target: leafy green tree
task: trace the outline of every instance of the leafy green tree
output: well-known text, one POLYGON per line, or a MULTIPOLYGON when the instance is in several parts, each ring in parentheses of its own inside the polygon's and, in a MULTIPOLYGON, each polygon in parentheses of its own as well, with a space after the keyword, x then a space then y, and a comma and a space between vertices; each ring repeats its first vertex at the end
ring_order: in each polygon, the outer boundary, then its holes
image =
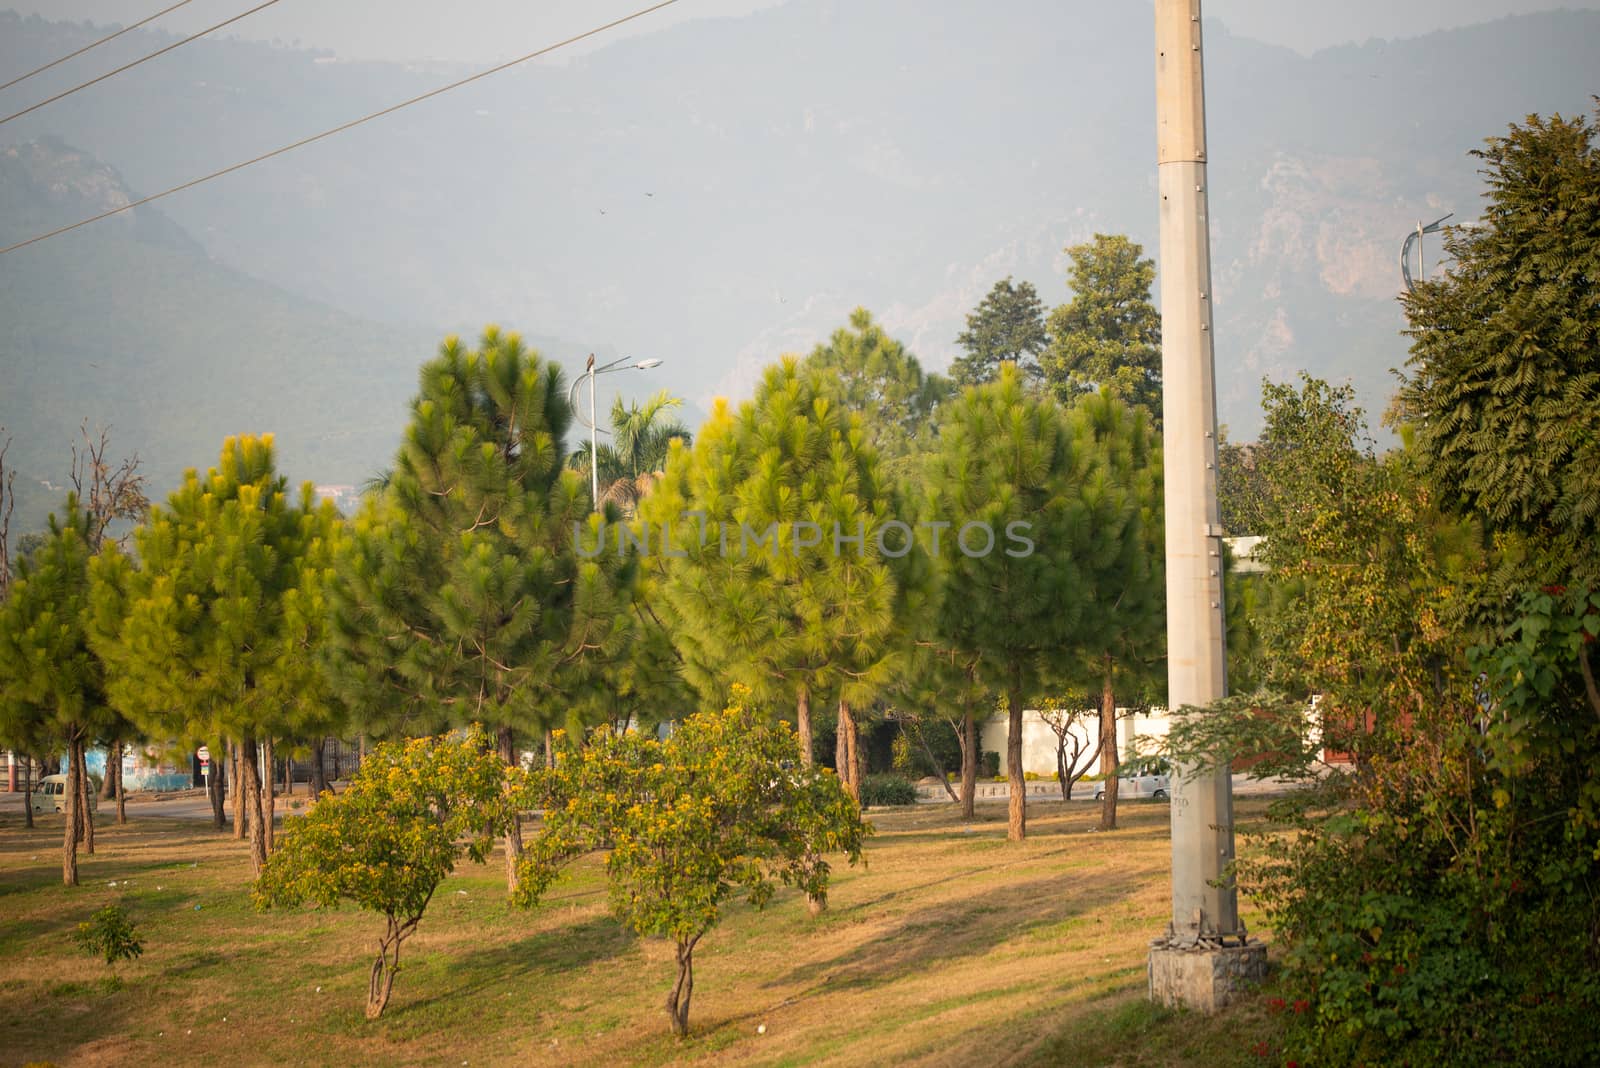
POLYGON ((1028 282, 1014 283, 1009 275, 997 283, 967 318, 967 328, 956 340, 966 354, 954 360, 950 374, 957 385, 966 386, 990 382, 996 379, 1003 364, 1011 362, 1030 375, 1038 371, 1038 361, 1049 344, 1044 307, 1033 285, 1028 282))
MULTIPOLYGON (((290 501, 286 479, 276 472, 272 435, 227 438, 217 465, 203 478, 191 468, 181 485, 133 534, 138 561, 110 546, 94 559, 90 642, 107 667, 111 702, 147 735, 190 743, 205 742, 220 756, 228 739, 237 743, 242 760, 241 780, 253 868, 258 874, 271 848, 257 743, 296 733, 294 687, 305 680, 299 669, 284 670, 293 628, 285 612, 292 592, 318 580, 306 567, 306 554, 318 531, 332 522, 331 505, 316 506, 310 484, 303 485, 298 502, 290 501)), ((214 818, 219 815, 219 799, 213 796, 214 818)))
MULTIPOLYGON (((502 760, 515 766, 525 745, 603 698, 608 666, 624 652, 632 632, 631 597, 637 564, 632 553, 583 551, 603 538, 602 517, 591 514, 587 482, 566 466, 563 441, 572 420, 559 368, 524 347, 519 337, 490 327, 475 352, 450 337, 421 371, 419 393, 386 489, 368 500, 340 554, 330 594, 332 617, 328 667, 346 701, 371 734, 425 733, 476 722, 493 731, 502 760)), ((514 882, 521 828, 513 820, 506 836, 507 879, 514 882)), ((610 505, 603 517, 614 527, 621 514, 610 505)))
MULTIPOLYGON (((665 466, 672 442, 676 439, 686 445, 692 443, 692 435, 683 423, 669 414, 683 403, 663 390, 651 396, 642 406, 636 402, 625 405, 621 397, 615 398, 610 417, 613 443, 601 443, 598 449, 600 496, 601 503, 613 502, 631 514, 665 466)), ((569 459, 571 468, 587 476, 590 470, 591 442, 583 441, 569 459)))
POLYGON ((769 902, 779 884, 797 887, 810 898, 825 899, 831 874, 826 855, 842 853, 851 864, 858 862, 869 827, 862 822, 857 804, 829 771, 799 764, 800 748, 786 724, 775 724, 740 706, 723 712, 692 715, 666 740, 602 729, 585 746, 567 745, 551 770, 535 774, 530 800, 547 813, 540 833, 525 852, 515 902, 527 908, 537 903, 566 865, 579 856, 605 850, 610 903, 617 916, 641 934, 662 936, 676 943, 677 976, 665 1004, 673 1034, 685 1036, 694 984, 693 957, 698 942, 719 922, 724 906, 741 896, 759 910, 769 902))
POLYGON ((1026 837, 1026 802, 1022 758, 1022 724, 1027 695, 1041 692, 1081 660, 1080 628, 1085 618, 1081 590, 1091 580, 1083 550, 1093 542, 1096 516, 1082 489, 1095 474, 1095 442, 1087 422, 1070 423, 1056 403, 1025 391, 1019 370, 1004 367, 997 382, 969 389, 942 411, 939 447, 928 468, 927 522, 948 523, 940 548, 933 551, 942 581, 936 643, 959 663, 974 665, 975 681, 1008 701, 1007 771, 1011 788, 1008 834, 1013 841, 1026 837))
POLYGON ((1148 408, 1158 426, 1161 418, 1161 361, 1159 312, 1151 301, 1154 261, 1143 258, 1143 248, 1124 236, 1096 234, 1092 242, 1067 248, 1072 263, 1068 281, 1074 295, 1070 301, 1054 310, 1049 317, 1050 345, 1039 358, 1044 379, 1064 402, 1081 393, 1106 389, 1128 403, 1148 408))
POLYGON ((910 474, 919 442, 933 427, 936 408, 953 394, 953 383, 939 375, 925 373, 917 360, 901 343, 890 337, 865 308, 858 308, 851 314, 849 326, 835 331, 827 343, 816 346, 800 366, 804 372, 819 372, 836 391, 845 408, 861 416, 868 443, 877 451, 887 471, 897 474, 910 474))
POLYGON ((65 748, 68 806, 63 838, 62 875, 65 886, 78 884, 78 843, 85 838, 92 853, 92 821, 85 754, 87 744, 110 728, 117 718, 108 703, 106 668, 90 649, 86 623, 89 619, 90 573, 89 527, 75 494, 69 495, 63 517, 51 516, 47 541, 27 558, 20 560, 12 588, 0 607, 0 736, 41 746, 49 742, 65 748))
POLYGON ((1522 536, 1538 549, 1531 576, 1545 583, 1579 582, 1600 586, 1600 417, 1600 160, 1590 122, 1557 116, 1547 120, 1534 116, 1477 152, 1489 187, 1480 225, 1450 230, 1445 247, 1454 264, 1439 280, 1422 282, 1405 300, 1412 341, 1409 377, 1402 388, 1403 417, 1413 427, 1428 476, 1450 500, 1481 515, 1494 529, 1522 536))
POLYGON ((342 794, 323 796, 307 815, 288 818, 283 842, 254 883, 253 898, 258 908, 297 907, 309 901, 330 909, 345 901, 385 917, 385 930, 369 975, 366 1016, 373 1020, 385 1011, 399 967, 402 944, 416 930, 436 890, 463 858, 482 864, 512 812, 506 804, 506 769, 484 735, 474 729, 463 736, 429 737, 378 745, 367 757, 342 794))
POLYGON ((878 545, 899 553, 905 540, 884 526, 894 520, 894 496, 882 480, 879 462, 860 422, 816 373, 805 372, 792 357, 767 370, 754 399, 733 413, 720 402, 691 449, 678 450, 641 514, 656 533, 670 532, 650 558, 657 604, 683 659, 685 677, 708 702, 723 701, 730 682, 745 684, 764 702, 794 702, 804 762, 811 764, 811 703, 814 698, 837 696, 845 753, 840 773, 848 788, 855 789, 855 712, 886 691, 903 662, 908 642, 901 622, 915 617, 923 557, 913 550, 895 559, 878 545))

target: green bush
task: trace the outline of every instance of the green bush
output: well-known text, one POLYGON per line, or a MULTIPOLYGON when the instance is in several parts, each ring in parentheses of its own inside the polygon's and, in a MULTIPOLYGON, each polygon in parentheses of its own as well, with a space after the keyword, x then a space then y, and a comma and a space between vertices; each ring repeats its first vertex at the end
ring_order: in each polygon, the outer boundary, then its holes
POLYGON ((74 937, 80 948, 90 955, 102 957, 107 965, 113 966, 120 961, 137 958, 142 955, 143 947, 134 925, 119 905, 107 905, 92 915, 91 919, 77 926, 74 937))
POLYGON ((862 784, 860 802, 863 807, 872 806, 887 806, 916 804, 918 797, 916 786, 906 778, 890 775, 873 775, 866 777, 862 784))
POLYGON ((996 751, 982 751, 980 761, 980 777, 993 779, 1000 775, 1000 754, 996 751))

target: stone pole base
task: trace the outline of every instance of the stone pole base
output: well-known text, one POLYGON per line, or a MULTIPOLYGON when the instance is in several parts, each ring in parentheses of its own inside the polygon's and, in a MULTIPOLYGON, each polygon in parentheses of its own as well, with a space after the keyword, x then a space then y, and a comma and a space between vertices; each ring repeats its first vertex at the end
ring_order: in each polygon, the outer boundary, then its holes
POLYGON ((1152 942, 1148 962, 1149 996, 1151 1000, 1168 1008, 1184 1008, 1209 1014, 1219 1011, 1265 979, 1267 970, 1267 946, 1259 941, 1247 941, 1241 945, 1218 945, 1176 946, 1164 938, 1152 942))

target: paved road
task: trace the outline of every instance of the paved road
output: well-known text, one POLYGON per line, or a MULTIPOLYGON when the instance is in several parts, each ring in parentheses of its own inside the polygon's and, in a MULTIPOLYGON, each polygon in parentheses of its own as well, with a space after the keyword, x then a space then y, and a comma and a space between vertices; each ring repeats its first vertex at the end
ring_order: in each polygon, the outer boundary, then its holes
MULTIPOLYGON (((212 816, 210 803, 203 793, 197 792, 175 795, 161 795, 161 800, 138 794, 131 794, 126 805, 127 814, 130 821, 153 817, 158 818, 202 822, 210 822, 212 816)), ((0 814, 21 817, 24 795, 21 791, 14 794, 0 791, 0 814)), ((295 810, 288 808, 291 800, 306 801, 305 789, 303 783, 293 799, 280 795, 277 800, 275 824, 281 825, 284 815, 295 810)), ((114 803, 100 800, 97 812, 99 821, 104 822, 115 817, 114 803)), ((35 819, 45 820, 62 818, 58 813, 38 814, 35 819)), ((231 824, 232 804, 226 805, 226 813, 231 824)))

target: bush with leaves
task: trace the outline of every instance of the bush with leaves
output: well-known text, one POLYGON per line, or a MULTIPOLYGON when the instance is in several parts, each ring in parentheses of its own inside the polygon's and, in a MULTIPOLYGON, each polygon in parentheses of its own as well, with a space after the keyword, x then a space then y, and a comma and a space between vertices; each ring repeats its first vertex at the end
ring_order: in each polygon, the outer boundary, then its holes
POLYGON ((309 902, 333 908, 345 900, 384 916, 387 925, 370 972, 366 1016, 377 1019, 387 1005, 399 966, 402 942, 416 930, 435 891, 463 857, 482 864, 508 820, 506 768, 483 733, 475 728, 469 732, 381 745, 371 751, 342 795, 324 794, 308 815, 288 818, 279 850, 269 860, 254 888, 257 908, 292 907, 309 902))
POLYGON ((917 788, 912 782, 898 775, 874 775, 865 777, 861 794, 861 805, 866 806, 899 806, 916 804, 918 799, 917 788))
POLYGON ((567 864, 586 853, 605 850, 610 903, 617 916, 639 932, 674 940, 679 972, 665 1003, 674 1035, 686 1036, 693 983, 693 953, 699 941, 718 923, 723 906, 741 895, 758 909, 768 903, 779 884, 796 887, 812 898, 826 898, 831 870, 825 855, 843 853, 851 864, 858 862, 869 827, 862 822, 857 805, 830 770, 802 766, 795 731, 738 706, 691 716, 666 740, 601 728, 581 747, 563 736, 555 768, 533 773, 524 805, 545 810, 543 828, 521 856, 515 904, 535 906, 567 864))
POLYGON ((85 953, 102 958, 112 969, 120 961, 134 959, 142 955, 143 947, 135 926, 120 906, 112 904, 104 907, 93 914, 89 921, 78 924, 74 933, 74 940, 85 953))

